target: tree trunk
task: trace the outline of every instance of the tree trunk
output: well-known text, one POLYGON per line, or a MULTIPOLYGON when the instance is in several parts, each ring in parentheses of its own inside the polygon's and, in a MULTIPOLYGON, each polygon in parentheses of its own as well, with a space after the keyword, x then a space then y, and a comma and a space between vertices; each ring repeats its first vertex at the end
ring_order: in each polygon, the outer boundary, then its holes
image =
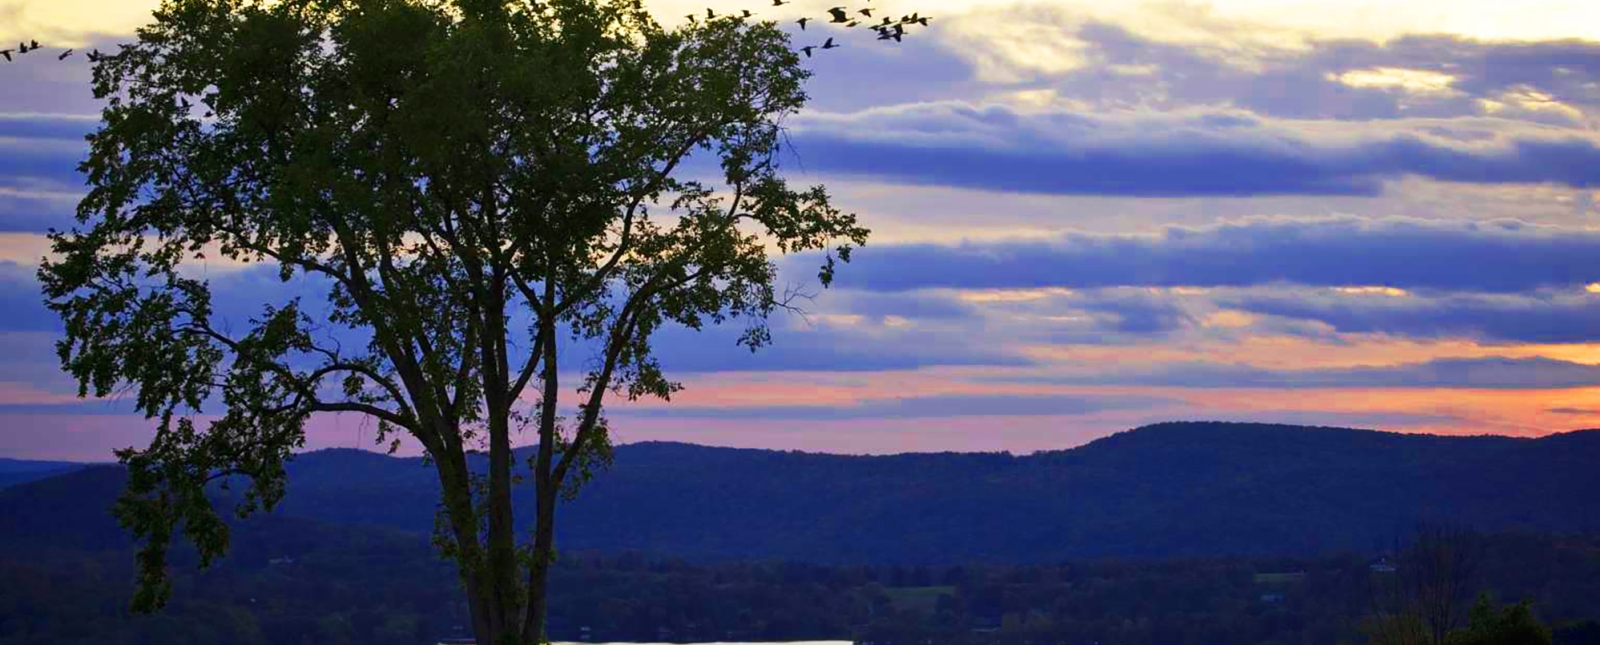
POLYGON ((538 521, 535 531, 533 557, 530 565, 527 586, 527 605, 525 609, 523 628, 523 642, 533 645, 543 642, 545 638, 548 597, 548 572, 554 560, 553 531, 554 515, 557 498, 556 491, 539 490, 538 495, 538 521))
POLYGON ((488 582, 492 600, 490 619, 497 643, 507 645, 517 643, 518 618, 517 611, 521 603, 521 594, 516 581, 518 571, 511 497, 511 465, 512 457, 509 439, 509 423, 500 400, 490 405, 500 409, 491 411, 489 482, 487 505, 488 535, 488 551, 484 577, 488 582))
POLYGON ((477 529, 471 496, 470 476, 464 455, 457 451, 436 457, 436 466, 441 482, 441 496, 450 524, 451 536, 456 543, 458 567, 467 598, 473 633, 479 645, 492 645, 488 639, 497 631, 493 618, 495 612, 494 599, 485 583, 484 564, 479 547, 477 529))

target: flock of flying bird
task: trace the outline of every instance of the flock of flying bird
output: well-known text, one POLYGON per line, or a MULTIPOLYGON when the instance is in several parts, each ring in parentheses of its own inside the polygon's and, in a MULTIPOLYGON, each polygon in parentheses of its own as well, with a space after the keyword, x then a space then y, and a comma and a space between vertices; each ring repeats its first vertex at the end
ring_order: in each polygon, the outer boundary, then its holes
MULTIPOLYGON (((30 39, 29 41, 19 43, 16 48, 0 49, 0 56, 3 56, 6 62, 15 62, 14 54, 19 55, 25 55, 43 48, 37 40, 30 39)), ((85 55, 91 62, 98 61, 106 55, 95 49, 85 55)), ((62 61, 73 55, 76 50, 69 47, 56 56, 57 61, 62 61)))
MULTIPOLYGON (((906 27, 914 25, 927 26, 931 18, 914 12, 896 20, 887 16, 881 17, 881 21, 875 24, 867 24, 868 28, 877 33, 877 40, 901 42, 906 33, 906 27)), ((876 9, 871 7, 858 8, 852 14, 848 7, 836 6, 828 10, 829 19, 826 24, 841 24, 848 29, 862 25, 864 20, 871 20, 876 9)), ((829 37, 820 45, 809 45, 798 48, 809 58, 815 50, 826 50, 840 47, 833 37, 829 37)), ((816 19, 809 17, 801 17, 796 22, 803 31, 807 29, 807 24, 816 19)), ((780 7, 792 3, 792 0, 772 0, 771 6, 780 7)), ((706 20, 715 19, 717 14, 710 8, 706 8, 706 20)), ((741 9, 740 18, 749 18, 753 16, 753 11, 741 9)), ((697 20, 697 14, 690 14, 686 16, 691 23, 697 20)))
MULTIPOLYGON (((878 34, 877 40, 900 42, 906 33, 906 27, 914 25, 927 26, 930 18, 913 12, 896 20, 884 15, 877 24, 868 24, 867 27, 878 34)), ((847 7, 838 6, 828 9, 829 19, 826 24, 841 24, 847 28, 860 26, 863 20, 871 20, 876 9, 869 7, 858 8, 852 14, 847 7)), ((42 48, 38 40, 19 43, 17 47, 0 50, 6 62, 15 62, 14 54, 19 56, 32 53, 42 48)), ((798 48, 808 58, 813 55, 813 51, 840 48, 833 37, 829 37, 820 45, 809 45, 798 48)), ((84 55, 90 62, 96 62, 106 56, 96 49, 84 55)), ((75 50, 68 47, 56 56, 57 61, 63 61, 74 54, 75 50)), ((815 19, 803 16, 796 21, 802 31, 806 30, 808 23, 815 19)), ((772 0, 772 7, 780 7, 792 3, 792 0, 772 0)), ((715 12, 709 7, 706 11, 706 20, 717 18, 715 12)), ((749 18, 754 15, 750 10, 741 10, 741 18, 749 18)), ((697 18, 697 14, 688 14, 688 19, 693 23, 697 18)))

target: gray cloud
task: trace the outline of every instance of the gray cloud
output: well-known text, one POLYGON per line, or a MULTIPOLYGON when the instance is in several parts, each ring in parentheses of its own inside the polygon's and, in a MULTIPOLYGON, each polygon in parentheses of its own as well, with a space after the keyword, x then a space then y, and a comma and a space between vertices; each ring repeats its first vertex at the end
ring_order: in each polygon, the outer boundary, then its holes
POLYGON ((1254 313, 1322 323, 1341 333, 1378 333, 1419 338, 1469 338, 1487 342, 1580 343, 1600 340, 1600 299, 1592 295, 1559 295, 1537 294, 1522 296, 1468 294, 1429 298, 1356 297, 1338 294, 1252 294, 1218 299, 1219 305, 1254 313))
POLYGON ((1126 370, 1086 376, 1040 378, 1031 380, 1065 384, 1129 385, 1190 388, 1256 388, 1279 389, 1351 388, 1554 389, 1600 386, 1600 366, 1543 358, 1486 357, 1441 359, 1424 362, 1394 365, 1296 370, 1278 370, 1247 366, 1199 362, 1173 363, 1135 371, 1126 370))
MULTIPOLYGON (((1167 227, 1156 235, 1066 234, 1051 240, 968 242, 956 245, 908 244, 869 247, 860 251, 852 264, 840 273, 840 284, 853 290, 894 291, 935 288, 972 289, 1150 287, 1237 287, 1287 283, 1314 286, 1386 285, 1408 289, 1508 293, 1548 287, 1567 287, 1600 281, 1600 233, 1584 229, 1543 226, 1513 220, 1478 222, 1333 217, 1308 219, 1256 218, 1202 227, 1167 227)), ((796 266, 813 261, 803 257, 796 266)))
MULTIPOLYGON (((1059 37, 1077 42, 1090 64, 1056 74, 1034 72, 1029 87, 1053 89, 1058 95, 1105 109, 1129 108, 1171 110, 1200 106, 1241 108, 1263 115, 1296 119, 1330 119, 1354 121, 1424 117, 1488 116, 1575 127, 1583 122, 1568 110, 1547 109, 1557 104, 1595 116, 1600 100, 1600 43, 1575 39, 1536 42, 1484 41, 1453 35, 1410 35, 1382 42, 1354 39, 1308 41, 1295 48, 1274 47, 1233 32, 1222 36, 1225 40, 1250 43, 1247 47, 1162 42, 1144 38, 1117 24, 1081 20, 1070 12, 1043 10, 1028 14, 1029 21, 1058 24, 1059 37), (1337 80, 1341 74, 1379 69, 1402 69, 1449 76, 1452 82, 1437 91, 1417 92, 1391 86, 1354 86, 1337 80), (1508 95, 1532 96, 1536 92, 1543 100, 1521 105, 1505 100, 1508 95)), ((983 50, 982 41, 963 44, 983 50)))
POLYGON ((0 114, 0 232, 41 232, 50 228, 66 228, 73 224, 76 204, 84 181, 75 169, 86 153, 85 135, 96 127, 96 117, 55 114, 0 114))
POLYGON ((664 330, 655 337, 655 352, 665 370, 676 373, 739 371, 867 371, 916 369, 921 367, 981 365, 1020 366, 1032 364, 1031 360, 991 341, 996 340, 961 328, 945 330, 892 329, 873 322, 855 326, 819 325, 808 328, 802 322, 777 319, 773 344, 753 353, 735 343, 740 329, 731 325, 697 331, 675 328, 664 330))
POLYGON ((890 181, 1033 193, 1144 197, 1312 194, 1317 195, 1377 195, 1386 181, 1414 176, 1449 182, 1500 183, 1552 183, 1581 188, 1600 186, 1600 145, 1577 131, 1491 130, 1494 141, 1463 144, 1458 137, 1444 136, 1466 124, 1433 123, 1433 133, 1390 125, 1355 128, 1349 133, 1315 135, 1293 124, 1263 121, 1233 112, 1145 114, 1137 115, 1066 112, 1022 113, 1003 106, 946 102, 903 106, 845 114, 804 114, 794 119, 794 145, 810 167, 826 172, 868 176, 890 181))
POLYGON ((744 407, 670 406, 650 408, 608 408, 608 414, 656 418, 757 419, 765 420, 812 420, 819 421, 874 418, 943 418, 969 416, 1060 416, 1079 415, 1108 410, 1139 409, 1171 404, 1173 400, 1156 397, 1133 396, 1001 395, 941 395, 916 397, 867 399, 855 405, 839 406, 810 406, 804 405, 744 407))

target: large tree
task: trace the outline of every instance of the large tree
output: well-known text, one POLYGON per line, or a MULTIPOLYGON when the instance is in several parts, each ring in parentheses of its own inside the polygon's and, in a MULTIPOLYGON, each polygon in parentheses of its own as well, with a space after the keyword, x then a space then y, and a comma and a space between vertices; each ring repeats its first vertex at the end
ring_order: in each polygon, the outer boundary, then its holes
POLYGON ((95 64, 94 91, 107 104, 83 168, 90 188, 73 231, 53 233, 54 255, 40 270, 49 304, 66 322, 58 354, 85 396, 127 391, 158 428, 148 448, 118 451, 131 476, 116 513, 143 541, 138 609, 158 609, 170 594, 165 553, 177 534, 195 542, 205 563, 226 551, 229 530, 207 493, 218 481, 246 487, 237 513, 272 507, 285 493, 285 464, 304 443, 307 419, 324 412, 363 415, 375 421, 381 441, 407 435, 426 453, 442 487, 438 543, 458 564, 479 643, 529 643, 542 637, 557 503, 609 456, 605 397, 669 397, 677 388, 652 356, 652 336, 662 329, 743 321, 741 343, 754 349, 770 341, 766 318, 787 304, 770 253, 818 252, 822 285, 868 232, 833 206, 823 187, 792 188, 780 172, 781 120, 804 105, 807 70, 775 24, 729 16, 663 29, 633 0, 166 0, 134 42, 95 64), (189 266, 198 258, 270 265, 282 279, 318 287, 310 296, 256 301, 248 315, 215 306, 209 282, 189 266), (530 479, 536 518, 512 518, 514 482, 530 479), (525 427, 537 433, 531 458, 514 464, 513 436, 525 427), (487 450, 486 469, 468 460, 475 450, 487 450))

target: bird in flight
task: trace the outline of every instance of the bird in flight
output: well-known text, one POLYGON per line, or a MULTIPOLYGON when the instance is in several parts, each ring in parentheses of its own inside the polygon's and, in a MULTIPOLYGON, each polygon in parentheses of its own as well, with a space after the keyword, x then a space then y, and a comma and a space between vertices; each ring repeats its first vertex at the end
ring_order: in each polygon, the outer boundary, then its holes
POLYGON ((714 12, 709 6, 706 10, 708 20, 716 18, 714 12))
POLYGON ((835 38, 829 37, 821 47, 821 49, 825 50, 840 47, 840 45, 835 44, 834 39, 835 38))
POLYGON ((803 17, 799 19, 798 18, 797 22, 802 30, 806 30, 806 23, 812 19, 807 17, 803 17))
POLYGON ((858 13, 865 16, 870 18, 872 9, 868 8, 864 8, 859 10, 858 9, 858 13))
POLYGON ((750 10, 746 9, 741 11, 744 18, 749 18, 753 16, 753 14, 750 10))
POLYGON ((799 48, 805 55, 809 59, 812 55, 812 51, 817 47, 813 45, 811 46, 807 46, 799 48))
POLYGON ((772 6, 777 7, 782 6, 790 3, 783 0, 773 0, 772 6))
POLYGON ((828 10, 832 17, 831 23, 844 23, 849 21, 849 18, 844 7, 835 7, 828 10))
POLYGON ((74 51, 73 49, 68 49, 58 55, 57 60, 64 60, 68 57, 71 56, 74 51))

